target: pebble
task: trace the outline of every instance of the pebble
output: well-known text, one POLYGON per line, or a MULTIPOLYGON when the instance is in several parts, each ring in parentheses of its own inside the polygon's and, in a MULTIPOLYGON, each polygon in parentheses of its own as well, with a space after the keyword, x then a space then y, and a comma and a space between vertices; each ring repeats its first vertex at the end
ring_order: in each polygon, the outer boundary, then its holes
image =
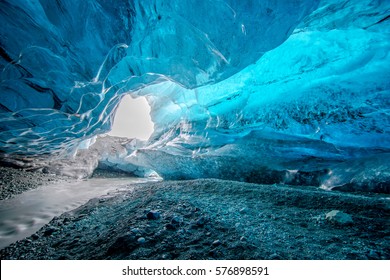
POLYGON ((139 234, 140 233, 140 229, 138 228, 133 228, 129 231, 134 234, 139 234))
POLYGON ((35 240, 39 239, 39 235, 38 235, 34 233, 31 237, 34 241, 35 240))
POLYGON ((137 239, 137 242, 140 244, 144 244, 146 241, 144 237, 141 237, 137 239))
POLYGON ((168 224, 166 224, 165 227, 167 230, 173 230, 177 228, 172 224, 170 223, 168 224))
POLYGON ((179 216, 174 216, 171 221, 172 224, 179 224, 183 222, 183 217, 179 216))
POLYGON ((44 236, 48 236, 52 235, 52 233, 56 232, 58 229, 54 227, 51 226, 47 228, 44 233, 44 236))
POLYGON ((69 255, 65 254, 60 256, 59 255, 59 260, 70 260, 71 258, 69 255))
POLYGON ((377 251, 373 250, 370 250, 368 254, 368 258, 372 260, 377 260, 381 259, 380 256, 380 255, 377 251))
POLYGON ((159 219, 161 215, 160 212, 152 210, 148 212, 147 215, 147 219, 151 220, 155 220, 159 219))
POLYGON ((281 256, 275 253, 271 255, 270 256, 270 260, 281 260, 282 259, 281 256))
POLYGON ((332 210, 326 214, 325 219, 330 222, 335 223, 342 225, 354 224, 353 223, 352 217, 348 214, 338 210, 332 210))
POLYGON ((179 238, 186 238, 187 234, 187 231, 183 229, 179 229, 177 232, 177 235, 175 235, 179 238))
POLYGON ((198 226, 202 226, 206 223, 206 219, 204 217, 200 217, 196 222, 196 223, 198 226))

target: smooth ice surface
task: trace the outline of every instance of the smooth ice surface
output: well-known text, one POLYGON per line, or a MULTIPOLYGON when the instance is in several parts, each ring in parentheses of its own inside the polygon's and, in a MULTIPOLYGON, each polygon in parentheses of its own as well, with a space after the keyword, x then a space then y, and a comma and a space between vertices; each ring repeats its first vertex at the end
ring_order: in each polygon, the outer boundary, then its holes
POLYGON ((124 94, 146 97, 151 107, 151 117, 155 125, 153 135, 143 147, 127 154, 124 163, 155 171, 164 178, 189 178, 212 177, 259 182, 279 182, 317 185, 327 189, 349 186, 358 189, 389 190, 390 174, 389 100, 390 82, 390 1, 381 0, 255 1, 181 1, 116 1, 115 5, 105 0, 74 1, 4 1, 0 3, 1 40, 0 147, 3 160, 11 160, 21 165, 26 164, 25 156, 69 154, 82 143, 84 147, 92 136, 109 131, 117 107, 124 94))
MULTIPOLYGON (((0 2, 1 42, 1 93, 0 98, 1 122, 0 149, 8 153, 34 154, 59 152, 74 147, 74 143, 110 129, 115 110, 123 94, 130 92, 136 97, 136 90, 166 80, 171 80, 188 88, 195 88, 202 85, 223 80, 254 62, 263 54, 282 43, 305 16, 316 7, 318 1, 300 0, 289 3, 285 1, 158 1, 116 1, 114 5, 109 1, 100 0, 40 1, 12 1, 0 2)), ((159 90, 151 95, 162 96, 166 94, 159 90)))

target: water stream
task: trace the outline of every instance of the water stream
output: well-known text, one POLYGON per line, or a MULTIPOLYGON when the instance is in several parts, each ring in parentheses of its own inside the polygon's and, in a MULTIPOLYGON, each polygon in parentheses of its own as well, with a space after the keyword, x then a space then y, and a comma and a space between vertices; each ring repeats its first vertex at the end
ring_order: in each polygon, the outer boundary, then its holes
POLYGON ((25 192, 10 199, 0 201, 0 249, 5 247, 16 241, 29 236, 34 233, 54 217, 83 205, 90 199, 113 193, 120 190, 133 188, 133 183, 151 182, 151 179, 137 178, 116 178, 114 179, 98 178, 79 181, 57 183, 50 185, 42 186, 36 189, 25 192))

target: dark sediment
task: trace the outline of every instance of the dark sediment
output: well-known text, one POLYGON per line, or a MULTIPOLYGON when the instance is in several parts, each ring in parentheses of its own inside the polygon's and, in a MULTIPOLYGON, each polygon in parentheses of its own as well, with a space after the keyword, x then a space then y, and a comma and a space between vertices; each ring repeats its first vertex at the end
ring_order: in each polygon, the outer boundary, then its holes
POLYGON ((94 199, 81 207, 57 217, 31 237, 22 240, 0 251, 1 259, 390 259, 390 204, 389 195, 364 195, 325 191, 310 187, 306 188, 292 187, 280 185, 261 185, 209 179, 188 181, 169 181, 141 184, 131 191, 121 193, 116 196, 94 199), (351 216, 353 221, 343 224, 326 220, 325 215, 333 210, 338 210, 351 216))
POLYGON ((9 199, 28 190, 34 189, 40 186, 62 181, 65 180, 71 180, 67 177, 50 174, 34 171, 28 171, 24 169, 20 169, 9 167, 0 167, 0 200, 9 199))

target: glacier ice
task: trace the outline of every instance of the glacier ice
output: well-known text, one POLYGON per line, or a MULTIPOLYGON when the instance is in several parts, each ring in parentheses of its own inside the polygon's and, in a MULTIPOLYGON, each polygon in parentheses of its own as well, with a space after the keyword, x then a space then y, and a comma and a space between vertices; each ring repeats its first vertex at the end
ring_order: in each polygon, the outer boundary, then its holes
POLYGON ((88 140, 80 144, 75 154, 71 157, 60 158, 55 160, 50 157, 46 158, 42 158, 38 161, 35 161, 28 166, 37 170, 41 170, 45 173, 58 174, 80 179, 90 177, 97 168, 107 170, 125 173, 137 177, 159 177, 153 170, 137 165, 132 164, 131 159, 134 152, 139 148, 145 146, 144 141, 137 139, 131 139, 123 137, 119 137, 106 135, 94 137, 92 143, 88 140))
POLYGON ((181 179, 211 177, 256 182, 316 185, 327 189, 348 187, 360 190, 389 191, 390 179, 389 153, 390 29, 390 2, 385 0, 249 1, 162 1, 109 1, 99 0, 77 1, 0 1, 0 64, 1 70, 0 113, 0 150, 2 160, 28 165, 31 158, 40 158, 44 155, 59 156, 74 153, 80 143, 86 143, 92 138, 109 130, 118 104, 124 95, 145 96, 151 107, 151 117, 155 125, 155 131, 147 143, 125 153, 117 163, 145 170, 154 170, 165 179, 181 179))

